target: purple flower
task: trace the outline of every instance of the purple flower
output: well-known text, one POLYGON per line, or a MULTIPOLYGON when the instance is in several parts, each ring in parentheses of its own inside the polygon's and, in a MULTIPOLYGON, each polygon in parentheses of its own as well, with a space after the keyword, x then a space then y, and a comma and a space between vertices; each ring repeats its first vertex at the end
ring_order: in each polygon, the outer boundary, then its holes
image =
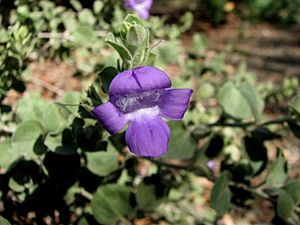
POLYGON ((93 109, 92 113, 101 123, 108 132, 113 135, 117 133, 129 122, 129 125, 125 136, 126 142, 130 150, 138 156, 151 157, 158 157, 167 152, 170 133, 170 127, 159 117, 163 117, 170 120, 181 120, 184 114, 187 109, 189 100, 192 93, 192 89, 175 89, 171 88, 171 82, 168 76, 162 71, 154 67, 148 66, 141 66, 118 74, 112 81, 109 88, 109 102, 98 106, 93 109))
POLYGON ((150 15, 149 11, 153 3, 153 0, 125 0, 124 4, 125 8, 130 9, 134 11, 143 19, 148 19, 150 15))

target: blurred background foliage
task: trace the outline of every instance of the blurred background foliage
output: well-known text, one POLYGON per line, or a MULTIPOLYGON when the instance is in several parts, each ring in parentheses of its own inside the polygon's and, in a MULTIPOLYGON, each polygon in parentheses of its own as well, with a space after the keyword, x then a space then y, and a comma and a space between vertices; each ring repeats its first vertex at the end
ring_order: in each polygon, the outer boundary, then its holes
MULTIPOLYGON (((195 28, 198 21, 207 23, 212 27, 219 27, 231 20, 231 15, 240 18, 245 24, 269 21, 285 26, 300 23, 300 0, 277 0, 229 1, 225 0, 197 1, 154 1, 149 20, 141 21, 133 16, 126 20, 131 26, 141 23, 144 29, 149 31, 150 41, 131 52, 135 57, 129 58, 123 53, 129 51, 125 31, 121 29, 128 11, 120 0, 70 1, 1 0, 0 5, 0 114, 0 224, 209 224, 228 224, 225 219, 237 210, 248 211, 269 207, 270 224, 299 224, 300 180, 289 161, 292 157, 276 143, 300 138, 300 107, 299 78, 292 76, 283 76, 279 83, 258 80, 257 75, 247 69, 247 63, 241 60, 233 70, 228 61, 228 55, 238 50, 229 45, 213 53, 209 48, 209 39, 195 28), (157 160, 138 158, 129 153, 124 142, 124 133, 111 137, 90 114, 90 109, 108 100, 107 92, 110 82, 116 74, 130 65, 137 65, 146 63, 167 70, 172 77, 173 87, 188 87, 194 89, 192 101, 183 121, 168 123, 171 129, 171 136, 168 154, 157 160), (80 84, 80 88, 62 90, 40 78, 34 76, 32 66, 35 62, 46 67, 49 60, 57 66, 65 62, 72 67, 72 77, 48 67, 48 75, 66 83, 65 87, 72 86, 71 79, 76 79, 80 84), (32 84, 42 87, 52 94, 48 97, 32 88, 32 84), (149 56, 147 61, 138 57, 137 51, 146 51, 149 56), (11 93, 17 93, 18 97, 10 102, 11 93), (188 35, 189 43, 184 42, 188 35)), ((246 26, 241 28, 241 37, 248 30, 246 26)))

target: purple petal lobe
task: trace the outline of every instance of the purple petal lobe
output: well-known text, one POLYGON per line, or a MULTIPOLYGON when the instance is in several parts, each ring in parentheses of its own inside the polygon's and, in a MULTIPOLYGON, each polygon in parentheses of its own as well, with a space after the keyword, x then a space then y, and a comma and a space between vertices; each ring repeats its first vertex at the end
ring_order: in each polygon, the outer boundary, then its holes
POLYGON ((162 71, 154 67, 148 66, 141 66, 131 70, 127 70, 117 75, 112 81, 109 88, 109 95, 111 99, 121 96, 139 93, 141 92, 154 90, 158 89, 169 88, 171 84, 170 78, 162 71))
POLYGON ((131 151, 138 156, 155 158, 160 156, 166 153, 168 149, 168 144, 170 133, 170 129, 166 123, 162 119, 158 117, 148 117, 143 117, 138 120, 134 120, 130 125, 127 131, 125 136, 127 145, 131 151))
POLYGON ((92 114, 96 117, 96 119, 100 121, 104 128, 111 134, 115 134, 119 132, 125 125, 128 122, 125 118, 111 102, 106 103, 98 106, 92 110, 92 114))
POLYGON ((192 89, 168 89, 163 92, 160 97, 159 106, 161 114, 164 117, 171 120, 178 120, 182 119, 187 109, 189 100, 192 93, 192 89))
POLYGON ((150 15, 149 11, 153 3, 153 0, 125 0, 124 3, 125 8, 126 8, 130 9, 134 11, 143 19, 148 19, 150 15))

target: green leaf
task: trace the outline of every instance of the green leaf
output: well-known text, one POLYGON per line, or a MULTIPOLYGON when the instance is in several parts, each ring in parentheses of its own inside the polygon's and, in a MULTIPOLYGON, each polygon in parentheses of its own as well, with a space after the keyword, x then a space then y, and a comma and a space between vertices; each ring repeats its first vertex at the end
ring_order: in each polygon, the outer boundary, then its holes
POLYGON ((146 210, 151 210, 155 208, 156 208, 159 203, 155 193, 156 193, 156 189, 155 185, 151 184, 148 185, 143 182, 138 186, 136 194, 136 199, 139 209, 146 210))
POLYGON ((222 173, 216 181, 212 190, 211 195, 210 205, 212 208, 216 210, 218 216, 220 217, 224 215, 229 209, 230 208, 231 194, 228 185, 229 180, 228 179, 228 171, 227 173, 226 171, 222 173))
POLYGON ((297 95, 293 97, 289 103, 289 106, 294 113, 296 113, 297 116, 300 117, 300 94, 297 94, 297 95))
POLYGON ((8 186, 9 184, 9 188, 15 192, 19 192, 19 193, 24 191, 25 189, 24 185, 22 184, 20 184, 17 182, 12 178, 10 178, 9 181, 8 186))
POLYGON ((9 138, 5 139, 0 143, 0 167, 5 169, 7 170, 13 162, 17 160, 19 156, 20 156, 19 151, 14 151, 12 148, 11 143, 11 139, 9 138))
POLYGON ((111 33, 109 33, 106 38, 105 41, 113 47, 119 54, 122 60, 128 63, 132 60, 132 56, 128 49, 126 48, 122 45, 116 42, 116 41, 113 34, 111 33))
POLYGON ((217 96, 219 101, 225 112, 235 118, 240 119, 251 117, 252 115, 251 109, 248 104, 247 100, 235 86, 232 81, 227 81, 227 82, 223 84, 219 91, 218 96, 217 96))
POLYGON ((96 19, 91 11, 92 10, 86 9, 84 9, 80 11, 79 10, 78 15, 79 21, 84 24, 92 25, 93 27, 94 23, 95 25, 96 19))
POLYGON ((75 8, 73 9, 77 9, 75 10, 80 11, 82 9, 82 5, 81 5, 80 1, 76 0, 70 0, 71 5, 75 8))
POLYGON ((132 25, 133 24, 131 24, 127 22, 123 22, 120 29, 120 35, 122 40, 125 41, 126 41, 126 37, 129 30, 132 25))
POLYGON ((175 40, 173 40, 161 44, 154 49, 153 51, 158 55, 159 55, 159 59, 158 63, 162 64, 163 65, 174 64, 178 63, 179 59, 180 52, 179 49, 180 45, 179 41, 175 40))
POLYGON ((220 73, 223 70, 225 58, 225 55, 221 53, 221 54, 216 55, 213 59, 209 61, 207 66, 214 72, 216 73, 220 73))
POLYGON ((202 35, 199 33, 197 33, 193 35, 193 51, 197 51, 195 52, 201 55, 204 54, 207 48, 207 42, 208 44, 207 38, 206 38, 202 35))
POLYGON ((60 132, 68 125, 68 117, 70 114, 65 108, 54 103, 51 103, 47 108, 43 116, 43 119, 42 124, 46 132, 51 132, 55 133, 60 132))
POLYGON ((243 82, 242 82, 239 88, 244 97, 246 98, 250 107, 252 114, 257 121, 261 116, 261 114, 264 108, 264 102, 262 98, 255 88, 250 82, 246 81, 245 81, 243 82))
POLYGON ((142 20, 137 16, 132 14, 129 14, 125 17, 124 22, 126 22, 132 24, 132 25, 137 24, 144 26, 142 25, 144 25, 142 20))
POLYGON ((32 120, 36 120, 40 122, 42 121, 43 115, 48 105, 48 103, 42 99, 40 95, 38 94, 32 94, 27 97, 29 98, 23 98, 19 100, 17 104, 17 108, 16 113, 17 117, 21 119, 21 121, 32 120))
MULTIPOLYGON (((147 30, 142 26, 137 24, 130 27, 128 32, 127 32, 125 44, 132 54, 134 54, 137 49, 144 43, 144 40, 148 37, 147 30)), ((145 47, 147 48, 150 46, 143 46, 145 49, 145 47)))
POLYGON ((107 184, 109 185, 102 186, 97 190, 92 201, 92 211, 95 218, 98 222, 107 225, 112 225, 133 211, 133 209, 130 204, 129 199, 130 201, 130 192, 128 188, 124 186, 122 186, 115 184, 107 184))
POLYGON ((60 100, 58 104, 65 104, 65 106, 64 107, 68 109, 68 111, 72 112, 75 115, 78 110, 79 106, 81 97, 81 94, 78 92, 71 91, 64 94, 62 98, 60 100))
POLYGON ((153 53, 149 52, 151 53, 148 53, 148 57, 145 61, 144 65, 147 66, 154 66, 155 64, 155 62, 158 56, 157 54, 153 53))
POLYGON ((146 30, 146 37, 142 43, 139 46, 136 50, 134 56, 133 55, 132 66, 134 68, 139 66, 143 66, 145 61, 147 60, 149 52, 148 48, 149 44, 149 30, 146 30))
POLYGON ((106 67, 100 71, 100 72, 96 75, 100 78, 102 86, 105 92, 108 93, 109 87, 112 80, 118 73, 118 71, 113 67, 106 67))
POLYGON ((70 155, 74 154, 77 150, 77 147, 74 140, 75 139, 70 129, 64 129, 62 133, 56 134, 49 134, 46 136, 44 144, 52 151, 58 154, 65 155, 70 155))
POLYGON ((286 161, 282 152, 279 148, 277 151, 277 157, 275 161, 273 163, 268 171, 268 174, 266 178, 266 183, 271 186, 274 187, 281 187, 285 181, 287 177, 287 161, 286 161))
POLYGON ((103 8, 104 4, 104 2, 100 0, 96 0, 95 2, 94 0, 93 6, 93 10, 95 14, 99 14, 103 8))
POLYGON ((197 93, 197 97, 199 97, 199 99, 203 99, 203 100, 211 98, 215 95, 216 89, 214 85, 210 82, 203 82, 200 86, 198 91, 197 93))
POLYGON ((282 189, 280 192, 280 193, 277 200, 277 213, 279 217, 285 220, 286 219, 290 217, 293 212, 295 206, 296 206, 294 201, 293 199, 288 192, 282 189))
POLYGON ((73 34, 75 43, 86 47, 92 47, 97 39, 96 33, 95 32, 93 28, 93 26, 91 26, 84 24, 78 24, 75 29, 73 34))
POLYGON ((285 189, 289 194, 292 198, 296 205, 298 205, 300 201, 300 180, 295 180, 291 182, 285 187, 285 189))
POLYGON ((86 151, 87 163, 87 168, 92 172, 97 175, 102 176, 106 176, 115 171, 119 168, 118 155, 119 155, 117 151, 115 150, 111 144, 109 144, 108 147, 107 151, 87 152, 86 151))
POLYGON ((30 158, 35 156, 34 153, 34 148, 37 141, 44 132, 42 126, 38 121, 34 120, 27 120, 19 125, 16 130, 12 137, 12 150, 14 151, 21 156, 22 155, 30 158))
POLYGON ((170 159, 188 159, 192 157, 196 148, 197 143, 196 142, 192 137, 190 133, 185 129, 184 124, 182 121, 169 121, 168 124, 171 130, 171 133, 169 143, 169 150, 165 157, 165 158, 170 159))
POLYGON ((3 217, 1 215, 0 218, 0 224, 3 225, 11 225, 11 223, 3 217))

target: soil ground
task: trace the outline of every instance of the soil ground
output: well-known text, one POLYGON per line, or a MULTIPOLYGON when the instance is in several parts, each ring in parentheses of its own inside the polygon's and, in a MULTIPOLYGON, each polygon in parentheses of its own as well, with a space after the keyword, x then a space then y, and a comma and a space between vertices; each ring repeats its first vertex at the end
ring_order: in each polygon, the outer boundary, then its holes
MULTIPOLYGON (((229 22, 217 28, 213 28, 209 25, 203 22, 196 21, 193 27, 183 39, 183 43, 187 46, 191 44, 192 33, 197 32, 203 32, 208 38, 209 50, 214 51, 226 51, 226 59, 228 63, 234 66, 238 65, 242 60, 246 62, 250 71, 254 72, 259 80, 264 81, 270 81, 276 84, 280 83, 284 77, 296 77, 300 78, 300 26, 283 27, 267 24, 250 24, 229 18, 229 22), (227 52, 229 45, 232 50, 227 52)), ((49 60, 44 62, 34 62, 29 65, 33 76, 29 81, 28 90, 36 90, 40 92, 45 99, 50 100, 58 97, 66 91, 79 90, 83 87, 81 81, 73 77, 75 70, 75 66, 67 63, 56 63, 49 60)), ((252 210, 235 209, 231 214, 231 216, 227 214, 220 223, 228 225, 237 224, 270 224, 273 214, 272 206, 268 202, 259 200, 252 205, 252 210)), ((293 167, 295 172, 294 177, 299 177, 300 142, 291 137, 286 141, 275 144, 273 148, 279 147, 283 149, 287 149, 287 157, 292 160, 288 163, 293 167)), ((22 97, 14 92, 10 92, 6 100, 7 104, 15 103, 16 99, 22 97)), ((211 184, 207 184, 203 181, 203 185, 208 191, 211 187, 211 184)))

